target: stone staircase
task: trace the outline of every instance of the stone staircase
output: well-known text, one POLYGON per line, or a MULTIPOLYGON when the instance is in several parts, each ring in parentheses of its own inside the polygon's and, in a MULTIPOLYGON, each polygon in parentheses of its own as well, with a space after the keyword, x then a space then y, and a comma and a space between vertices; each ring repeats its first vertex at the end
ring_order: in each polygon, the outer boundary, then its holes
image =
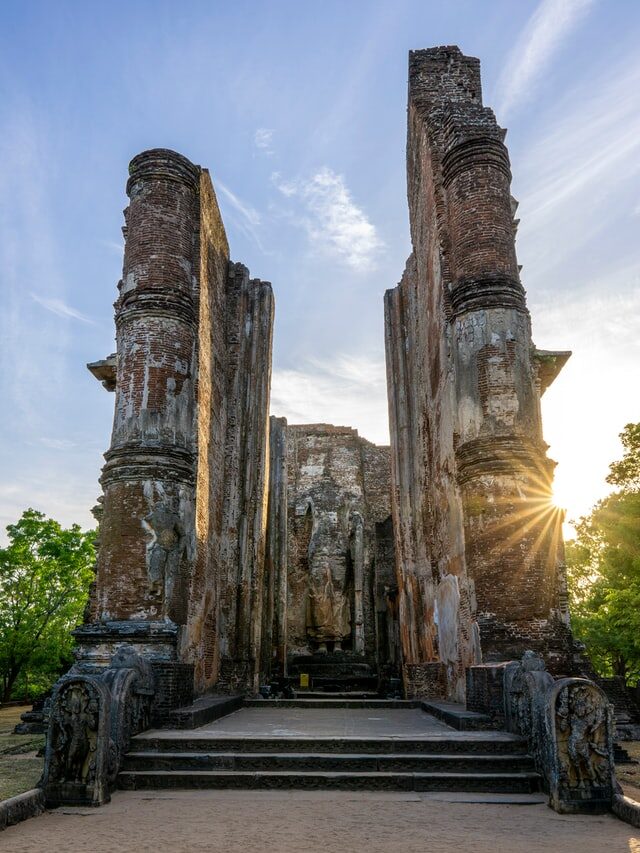
MULTIPOLYGON (((133 738, 117 781, 120 789, 319 789, 476 792, 507 794, 526 794, 539 791, 541 782, 523 739, 503 732, 457 731, 443 726, 441 731, 409 737, 357 736, 241 735, 217 734, 215 725, 191 731, 176 730, 148 732, 133 738)), ((306 708, 319 706, 304 700, 289 700, 284 708, 295 707, 298 720, 306 708)), ((265 701, 263 705, 274 709, 279 703, 265 701)), ((360 708, 371 708, 370 701, 362 700, 360 708)), ((395 702, 392 709, 412 704, 395 702)), ((350 700, 348 707, 356 706, 359 700, 350 700)))

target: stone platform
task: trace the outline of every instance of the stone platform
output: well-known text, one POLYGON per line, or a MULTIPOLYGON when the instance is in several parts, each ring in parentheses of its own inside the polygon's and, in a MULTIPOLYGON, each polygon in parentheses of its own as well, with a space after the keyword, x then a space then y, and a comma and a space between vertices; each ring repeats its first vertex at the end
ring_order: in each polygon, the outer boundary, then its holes
POLYGON ((461 791, 525 794, 538 791, 541 784, 523 738, 508 733, 487 731, 457 731, 413 703, 383 702, 352 701, 349 706, 317 707, 317 702, 296 701, 283 703, 264 701, 256 707, 244 707, 228 716, 192 730, 151 730, 133 738, 117 783, 121 789, 173 789, 212 788, 461 791))

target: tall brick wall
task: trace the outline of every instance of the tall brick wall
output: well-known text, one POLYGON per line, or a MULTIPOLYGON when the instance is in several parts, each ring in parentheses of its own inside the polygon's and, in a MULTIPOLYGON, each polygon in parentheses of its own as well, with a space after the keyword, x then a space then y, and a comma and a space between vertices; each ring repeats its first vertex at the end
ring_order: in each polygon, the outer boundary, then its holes
POLYGON ((95 589, 84 643, 99 635, 107 657, 110 644, 115 647, 125 634, 151 657, 192 666, 198 693, 225 680, 236 688, 256 690, 259 678, 268 458, 268 413, 274 298, 269 283, 250 279, 246 267, 230 263, 228 245, 209 173, 174 152, 158 149, 139 154, 130 165, 124 268, 116 310, 117 348, 115 380, 106 384, 116 392, 113 435, 101 481, 104 489, 95 589), (150 653, 143 641, 153 623, 174 625, 174 647, 150 653))
POLYGON ((530 322, 515 253, 514 201, 510 194, 510 166, 503 133, 491 110, 482 106, 479 62, 449 47, 410 53, 407 162, 412 251, 400 285, 385 295, 386 341, 392 452, 393 507, 403 652, 406 665, 445 663, 449 696, 464 697, 464 669, 475 661, 508 658, 531 646, 545 652, 556 669, 567 665, 568 636, 563 584, 560 515, 550 504, 553 463, 547 460, 540 419, 541 363, 531 340, 530 322))

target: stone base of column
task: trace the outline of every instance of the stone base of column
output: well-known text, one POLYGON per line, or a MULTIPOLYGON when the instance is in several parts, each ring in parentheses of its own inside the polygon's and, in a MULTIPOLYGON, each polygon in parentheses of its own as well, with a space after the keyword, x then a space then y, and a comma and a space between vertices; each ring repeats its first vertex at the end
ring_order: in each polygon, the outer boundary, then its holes
POLYGON ((418 664, 403 664, 402 671, 405 696, 409 699, 445 699, 447 692, 447 676, 445 662, 435 661, 418 664))
POLYGON ((171 622, 162 621, 155 622, 139 620, 120 620, 89 623, 72 631, 77 644, 74 654, 78 663, 83 669, 107 667, 118 647, 124 644, 132 645, 139 654, 150 661, 159 660, 166 661, 177 660, 178 626, 171 622))
POLYGON ((153 671, 155 691, 152 708, 152 724, 161 725, 166 722, 172 709, 192 703, 194 691, 194 665, 177 660, 178 626, 170 622, 152 622, 131 620, 91 623, 80 627, 73 632, 77 645, 74 653, 77 662, 73 668, 75 672, 86 674, 96 673, 108 666, 116 650, 123 645, 132 646, 138 654, 150 663, 153 671))

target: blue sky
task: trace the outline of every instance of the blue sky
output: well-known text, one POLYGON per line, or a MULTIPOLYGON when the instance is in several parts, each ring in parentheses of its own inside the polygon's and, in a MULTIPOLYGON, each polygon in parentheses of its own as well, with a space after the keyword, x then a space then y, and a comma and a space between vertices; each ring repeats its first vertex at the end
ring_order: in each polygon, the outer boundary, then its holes
POLYGON ((607 464, 621 452, 617 436, 626 422, 639 420, 640 275, 640 4, 635 0, 489 0, 434 2, 428 0, 288 2, 146 2, 37 2, 4 0, 0 11, 0 528, 31 505, 67 523, 91 524, 103 452, 108 448, 114 399, 89 374, 84 365, 114 351, 112 312, 122 261, 121 222, 128 161, 141 150, 158 146, 174 148, 212 171, 234 258, 274 285, 276 312, 272 412, 299 422, 320 420, 356 426, 364 436, 381 443, 388 440, 383 343, 383 291, 397 283, 409 251, 405 166, 407 50, 454 43, 482 61, 484 99, 506 127, 521 221, 517 247, 538 347, 572 349, 574 356, 544 399, 545 436, 557 461, 557 498, 575 518, 604 493, 607 464))

